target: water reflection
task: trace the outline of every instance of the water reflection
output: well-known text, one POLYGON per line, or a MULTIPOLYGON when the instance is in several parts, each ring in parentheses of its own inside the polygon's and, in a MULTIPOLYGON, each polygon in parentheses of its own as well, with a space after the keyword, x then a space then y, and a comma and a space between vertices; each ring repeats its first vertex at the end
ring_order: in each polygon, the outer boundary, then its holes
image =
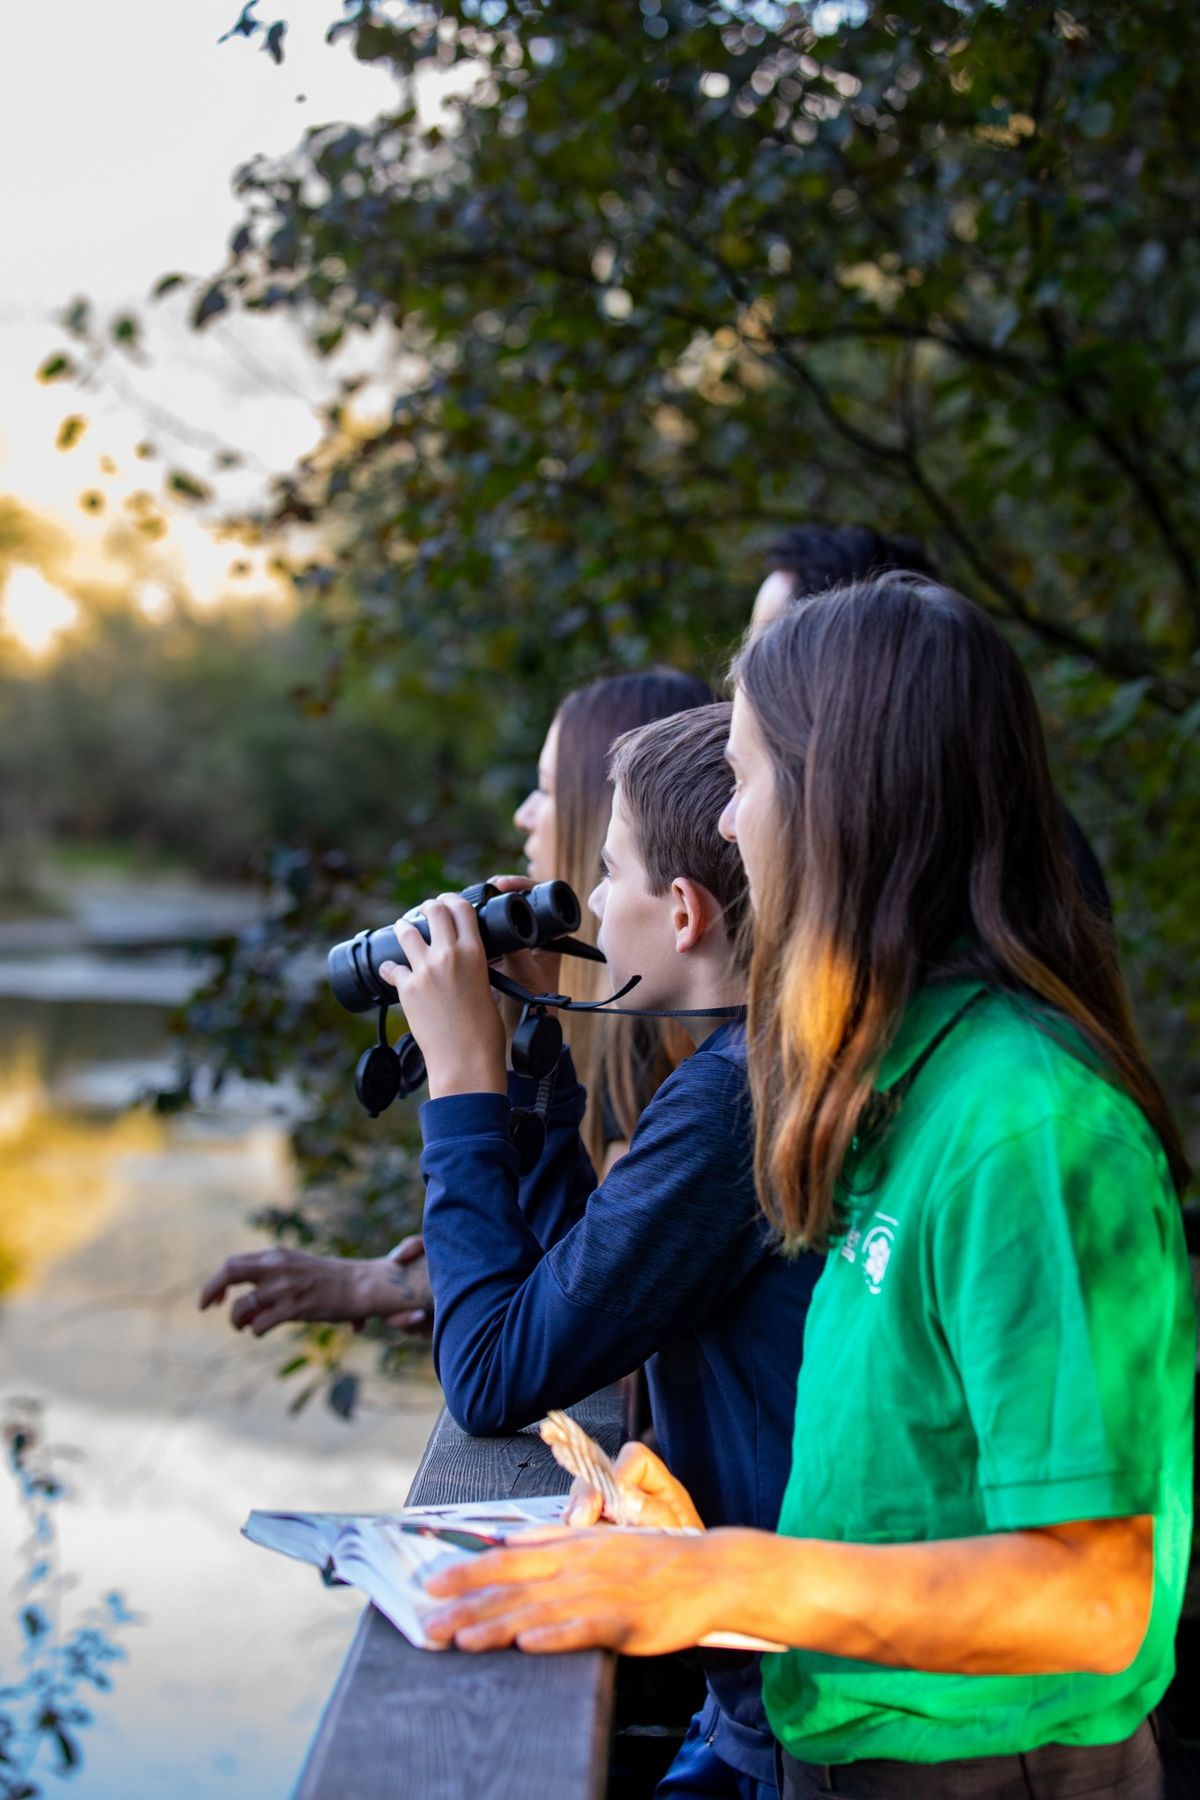
POLYGON ((148 1111, 131 1112, 115 1118, 100 1119, 66 1111, 52 1103, 46 1083, 46 1051, 26 1024, 24 1030, 5 1033, 0 1060, 0 1296, 32 1281, 36 1273, 97 1236, 119 1199, 121 1164, 128 1155, 149 1153, 162 1148, 163 1126, 148 1111))
MULTIPOLYGON (((413 1377, 399 1390, 368 1382, 368 1410, 349 1426, 317 1406, 292 1419, 275 1370, 289 1352, 286 1336, 254 1343, 232 1333, 224 1320, 194 1309, 200 1280, 227 1251, 257 1242, 244 1220, 257 1206, 289 1204, 293 1179, 283 1122, 251 1095, 233 1112, 168 1120, 113 1111, 113 1103, 152 1078, 167 1056, 166 1014, 158 1007, 117 1003, 58 1005, 27 997, 0 1000, 0 1389, 41 1398, 52 1435, 82 1451, 77 1500, 59 1511, 64 1566, 79 1575, 79 1610, 106 1589, 117 1587, 145 1621, 126 1638, 130 1655, 83 1738, 84 1769, 71 1788, 83 1800, 281 1796, 288 1790, 358 1613, 358 1601, 240 1540, 237 1529, 250 1507, 387 1507, 401 1502, 438 1407, 434 1383, 413 1377)), ((0 1488, 0 1547, 16 1544, 16 1498, 7 1484, 0 1488)), ((14 1667, 12 1620, 0 1613, 0 1672, 14 1667)))

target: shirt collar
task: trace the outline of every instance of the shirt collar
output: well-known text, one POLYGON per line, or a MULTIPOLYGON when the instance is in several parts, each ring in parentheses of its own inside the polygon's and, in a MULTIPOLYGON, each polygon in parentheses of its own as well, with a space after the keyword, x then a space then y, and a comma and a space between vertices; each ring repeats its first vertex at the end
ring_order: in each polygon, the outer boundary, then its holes
POLYGON ((977 981, 929 983, 916 991, 904 1013, 894 1037, 883 1057, 875 1083, 877 1091, 885 1091, 905 1076, 935 1036, 960 1008, 983 989, 983 984, 977 981))
POLYGON ((720 1021, 709 1034, 696 1045, 693 1055, 707 1051, 724 1049, 736 1036, 744 1031, 744 1019, 720 1021))

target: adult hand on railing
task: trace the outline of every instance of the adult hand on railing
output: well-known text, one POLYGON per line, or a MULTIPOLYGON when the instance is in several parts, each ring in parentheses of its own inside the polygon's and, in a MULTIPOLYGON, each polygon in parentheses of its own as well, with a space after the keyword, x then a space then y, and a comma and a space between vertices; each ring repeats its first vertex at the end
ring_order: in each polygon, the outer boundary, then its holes
MULTIPOLYGON (((619 1488, 632 1499, 637 1525, 662 1529, 703 1529, 703 1523, 687 1490, 671 1473, 663 1461, 643 1443, 632 1441, 625 1444, 616 1459, 614 1466, 619 1488)), ((563 1522, 575 1528, 596 1525, 605 1514, 602 1496, 582 1478, 575 1478, 563 1522)))
POLYGON ((383 1277, 393 1290, 391 1298, 394 1305, 398 1295, 402 1303, 400 1311, 383 1310, 380 1315, 385 1324, 413 1335, 432 1336, 434 1303, 427 1267, 423 1237, 417 1233, 404 1238, 384 1260, 389 1266, 383 1277))
POLYGON ((349 1323, 358 1329, 373 1316, 402 1329, 424 1333, 431 1328, 433 1301, 425 1265, 423 1240, 410 1236, 386 1258, 358 1259, 323 1256, 284 1246, 229 1257, 205 1284, 199 1297, 201 1310, 221 1302, 231 1287, 245 1286, 250 1290, 237 1296, 230 1310, 231 1323, 239 1330, 248 1326, 259 1337, 282 1323, 295 1321, 349 1323))

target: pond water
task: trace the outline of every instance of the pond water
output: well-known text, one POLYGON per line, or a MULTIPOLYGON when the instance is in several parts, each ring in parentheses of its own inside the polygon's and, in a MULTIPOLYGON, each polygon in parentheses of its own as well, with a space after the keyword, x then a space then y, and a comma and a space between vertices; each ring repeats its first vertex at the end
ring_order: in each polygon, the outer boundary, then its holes
MULTIPOLYGON (((139 1621, 120 1636, 129 1656, 116 1666, 113 1692, 89 1698, 95 1721, 82 1732, 83 1766, 61 1790, 46 1751, 34 1768, 45 1789, 89 1800, 265 1800, 288 1793, 361 1609, 352 1590, 325 1590, 311 1570, 247 1544, 238 1531, 250 1508, 384 1509, 401 1503, 441 1402, 432 1375, 416 1372, 402 1383, 369 1380, 363 1413, 348 1425, 318 1403, 289 1417, 290 1390, 275 1374, 293 1347, 285 1329, 260 1342, 232 1333, 224 1316, 196 1311, 198 1286, 226 1253, 262 1243, 246 1220, 256 1207, 288 1204, 294 1180, 278 1096, 244 1093, 218 1111, 163 1121, 125 1103, 168 1064, 167 1008, 192 977, 179 954, 161 948, 146 956, 48 948, 24 955, 9 942, 0 951, 0 1399, 29 1396, 43 1404, 48 1435, 79 1453, 69 1468, 73 1495, 55 1508, 63 1567, 74 1583, 62 1602, 67 1627, 104 1593, 116 1588, 139 1621), (121 979, 120 958, 136 966, 136 979, 121 979)), ((0 1686, 15 1676, 19 1651, 10 1590, 21 1566, 21 1520, 13 1480, 0 1475, 0 1686)))

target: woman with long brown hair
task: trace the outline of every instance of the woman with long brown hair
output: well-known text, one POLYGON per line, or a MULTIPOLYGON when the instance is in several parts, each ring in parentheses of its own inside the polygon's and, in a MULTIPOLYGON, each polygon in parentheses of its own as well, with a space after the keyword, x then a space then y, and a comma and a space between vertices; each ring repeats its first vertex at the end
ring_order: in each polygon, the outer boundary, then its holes
MULTIPOLYGON (((539 756, 538 783, 515 813, 515 823, 527 833, 525 855, 532 880, 564 879, 584 898, 599 879, 600 855, 612 807, 612 785, 607 774, 608 752, 617 737, 651 721, 710 703, 716 697, 705 682, 669 668, 602 677, 568 694, 555 715, 539 756)), ((581 1134, 598 1176, 602 1178, 627 1145, 642 1111, 671 1070, 691 1051, 691 1040, 672 1022, 565 1013, 561 1021, 588 1104, 581 1134)), ((604 965, 579 962, 570 967, 570 988, 576 999, 597 1000, 609 991, 604 965)), ((579 935, 594 943, 597 923, 586 908, 579 935)))
MULTIPOLYGON (((746 865, 756 928, 748 1036, 760 1195, 785 1250, 829 1246, 806 1329, 791 1474, 777 1534, 720 1530, 677 1539, 601 1532, 473 1560, 430 1584, 451 1600, 436 1630, 464 1647, 558 1650, 605 1642, 633 1654, 669 1651, 718 1629, 757 1633, 793 1649, 765 1663, 764 1697, 781 1748, 784 1796, 1160 1798, 1164 1778, 1153 1712, 1167 1685, 1190 1545, 1195 1318, 1177 1198, 1189 1176, 1177 1129, 1136 1037, 1109 928, 1089 910, 1070 871, 1033 696, 1016 654, 984 614, 944 587, 895 573, 802 602, 751 642, 739 660, 729 753, 736 787, 722 823, 746 865)), ((695 1507, 658 1461, 639 1445, 626 1451, 623 1480, 641 1493, 647 1521, 696 1525, 695 1507)))

